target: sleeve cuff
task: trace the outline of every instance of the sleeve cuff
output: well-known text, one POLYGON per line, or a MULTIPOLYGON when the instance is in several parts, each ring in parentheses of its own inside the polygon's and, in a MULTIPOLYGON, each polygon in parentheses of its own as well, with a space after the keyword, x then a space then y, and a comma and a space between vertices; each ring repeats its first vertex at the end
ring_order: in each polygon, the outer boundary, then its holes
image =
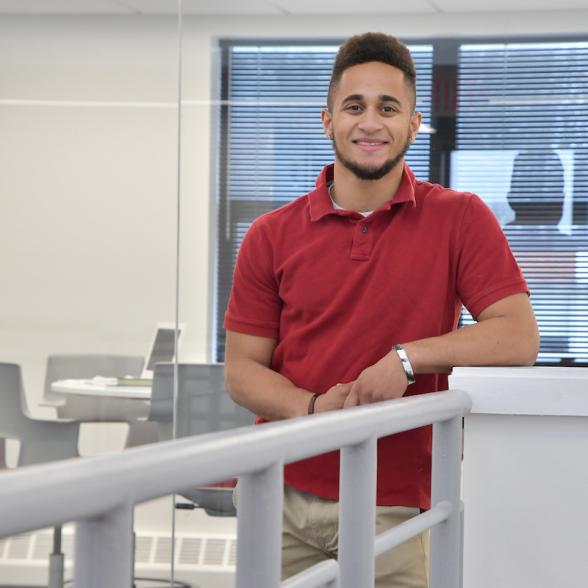
POLYGON ((270 338, 277 338, 279 331, 279 325, 270 323, 261 324, 256 322, 247 321, 230 317, 225 317, 224 324, 224 328, 230 330, 241 333, 251 335, 270 338))
POLYGON ((474 299, 473 303, 467 304, 464 301, 464 304, 474 319, 486 308, 492 304, 508 296, 520 293, 530 294, 527 284, 524 280, 520 280, 504 285, 500 285, 496 288, 484 294, 480 297, 474 299))

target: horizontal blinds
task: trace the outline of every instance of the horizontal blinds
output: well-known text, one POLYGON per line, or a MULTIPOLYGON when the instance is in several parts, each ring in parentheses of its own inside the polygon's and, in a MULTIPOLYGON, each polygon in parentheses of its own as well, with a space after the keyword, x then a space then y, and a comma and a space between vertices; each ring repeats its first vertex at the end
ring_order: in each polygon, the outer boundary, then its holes
MULTIPOLYGON (((319 113, 326 105, 326 98, 336 46, 261 45, 232 45, 225 50, 226 84, 224 98, 229 102, 224 111, 222 144, 224 157, 221 168, 217 268, 216 355, 218 361, 224 358, 224 334, 222 323, 231 284, 236 255, 244 235, 253 220, 264 212, 274 209, 311 190, 322 167, 333 160, 331 143, 325 138, 319 113)), ((432 45, 409 46, 417 68, 417 108, 423 113, 423 122, 430 126, 432 71, 432 45)), ((429 168, 429 135, 420 132, 406 159, 419 178, 427 179, 429 168)))
MULTIPOLYGON (((588 162, 588 43, 555 43, 537 43, 462 45, 459 54, 456 152, 452 154, 452 186, 457 189, 477 192, 493 210, 503 227, 530 287, 532 303, 539 323, 542 339, 539 363, 588 364, 588 240, 587 236, 588 162)), ((464 315, 463 323, 471 322, 471 317, 464 315)))

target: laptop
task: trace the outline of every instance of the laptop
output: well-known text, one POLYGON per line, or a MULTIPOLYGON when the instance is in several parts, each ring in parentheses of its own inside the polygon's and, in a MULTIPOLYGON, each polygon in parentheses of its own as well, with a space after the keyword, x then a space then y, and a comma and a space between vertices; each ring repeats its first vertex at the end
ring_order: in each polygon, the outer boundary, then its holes
MULTIPOLYGON (((154 366, 158 363, 168 363, 173 362, 176 355, 176 332, 175 325, 171 323, 158 323, 156 329, 155 335, 152 341, 144 368, 139 377, 133 377, 129 376, 122 378, 117 378, 113 385, 122 386, 141 386, 150 387, 152 383, 154 366)), ((177 336, 178 348, 181 335, 185 328, 183 324, 178 324, 177 336)))

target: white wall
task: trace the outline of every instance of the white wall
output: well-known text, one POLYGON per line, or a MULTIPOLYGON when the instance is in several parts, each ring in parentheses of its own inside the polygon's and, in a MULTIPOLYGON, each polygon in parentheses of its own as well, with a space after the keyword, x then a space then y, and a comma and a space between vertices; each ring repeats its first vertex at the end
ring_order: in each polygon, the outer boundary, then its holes
MULTIPOLYGON (((30 400, 39 398, 46 354, 61 352, 96 352, 140 353, 145 350, 155 321, 174 320, 177 174, 177 31, 174 17, 4 17, 0 22, 0 263, 0 360, 22 363, 30 400)), ((214 238, 215 132, 216 110, 209 102, 217 97, 218 38, 339 37, 368 30, 382 30, 409 37, 584 33, 588 11, 531 13, 438 15, 400 15, 392 17, 284 17, 185 18, 183 36, 183 97, 182 122, 180 319, 189 325, 181 359, 203 360, 210 356, 210 280, 214 238)))

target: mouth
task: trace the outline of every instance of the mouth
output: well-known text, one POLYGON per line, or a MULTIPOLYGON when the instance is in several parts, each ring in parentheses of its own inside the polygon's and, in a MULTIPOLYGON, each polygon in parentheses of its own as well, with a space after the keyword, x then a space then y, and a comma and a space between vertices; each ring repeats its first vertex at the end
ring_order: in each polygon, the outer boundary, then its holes
POLYGON ((385 147, 389 142, 379 139, 366 138, 362 138, 351 141, 360 149, 365 152, 374 152, 379 150, 385 147))

